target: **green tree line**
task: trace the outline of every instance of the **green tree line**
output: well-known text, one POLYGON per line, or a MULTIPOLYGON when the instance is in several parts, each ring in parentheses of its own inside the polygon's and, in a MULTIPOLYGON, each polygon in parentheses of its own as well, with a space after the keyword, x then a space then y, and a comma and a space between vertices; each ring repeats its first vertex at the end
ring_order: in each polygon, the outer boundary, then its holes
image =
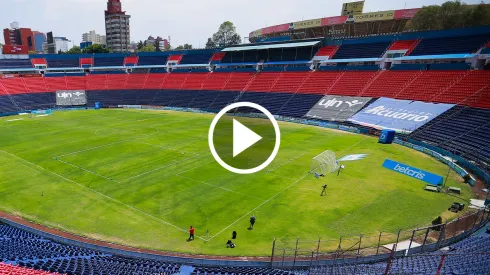
POLYGON ((420 31, 425 30, 444 30, 448 29, 472 27, 486 25, 490 25, 490 5, 482 3, 475 5, 469 5, 457 0, 455 1, 448 1, 439 6, 437 5, 423 6, 417 13, 412 20, 407 23, 406 30, 416 30, 420 31))

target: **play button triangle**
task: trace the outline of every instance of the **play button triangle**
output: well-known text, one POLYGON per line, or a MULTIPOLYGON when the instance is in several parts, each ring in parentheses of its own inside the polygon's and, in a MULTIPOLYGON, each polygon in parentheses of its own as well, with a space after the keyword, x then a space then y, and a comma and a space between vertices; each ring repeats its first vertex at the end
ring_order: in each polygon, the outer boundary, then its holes
POLYGON ((256 143, 263 138, 233 118, 233 157, 235 157, 256 143))

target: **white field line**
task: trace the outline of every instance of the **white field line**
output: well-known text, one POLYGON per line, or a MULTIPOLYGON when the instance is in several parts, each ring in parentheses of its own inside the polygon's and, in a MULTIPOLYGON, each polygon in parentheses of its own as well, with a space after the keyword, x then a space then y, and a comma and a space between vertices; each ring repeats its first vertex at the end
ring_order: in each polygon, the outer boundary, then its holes
POLYGON ((179 176, 187 172, 195 169, 206 165, 212 162, 215 162, 214 157, 213 159, 207 162, 200 164, 196 166, 183 171, 176 174, 178 176, 179 176))
MULTIPOLYGON (((76 154, 101 148, 106 147, 117 144, 123 143, 127 141, 132 141, 138 138, 151 136, 154 135, 155 135, 160 132, 160 130, 156 128, 152 128, 157 130, 157 132, 150 134, 136 135, 136 137, 133 137, 119 141, 103 145, 90 148, 78 151, 56 156, 53 158, 60 158, 62 157, 76 154)), ((114 133, 117 134, 125 131, 121 131, 121 132, 114 133)), ((91 139, 93 138, 89 138, 87 139, 91 139)))
POLYGON ((70 163, 59 159, 56 160, 65 164, 79 169, 97 176, 113 182, 119 183, 118 181, 108 177, 101 175, 97 173, 84 168, 70 163))
POLYGON ((55 159, 60 158, 65 156, 74 155, 80 153, 97 149, 106 147, 117 144, 123 143, 129 140, 127 139, 125 140, 119 141, 107 144, 94 147, 86 149, 73 152, 57 156, 54 157, 55 159))
MULTIPOLYGON (((169 146, 161 146, 153 144, 140 141, 134 141, 137 143, 145 144, 153 147, 162 149, 172 151, 179 152, 183 152, 183 151, 175 149, 169 146)), ((190 153, 191 155, 195 156, 199 155, 196 153, 190 153)), ((186 146, 189 144, 184 144, 182 146, 186 146)), ((195 142, 194 140, 193 142, 195 142)))
POLYGON ((192 181, 210 186, 214 188, 222 189, 222 190, 233 193, 238 194, 244 196, 262 201, 264 201, 263 199, 252 196, 242 193, 226 188, 215 185, 202 181, 187 177, 179 175, 176 176, 192 181))
POLYGON ((50 146, 47 146, 39 148, 28 150, 17 152, 17 154, 24 154, 24 153, 36 151, 46 149, 62 146, 68 144, 75 143, 79 142, 84 141, 106 137, 113 135, 115 135, 120 133, 122 132, 118 132, 103 136, 96 136, 89 138, 85 138, 72 141, 68 142, 65 142, 50 146))
POLYGON ((207 242, 208 242, 232 226, 239 221, 248 216, 252 213, 254 212, 265 204, 267 203, 290 188, 310 174, 305 174, 300 178, 295 181, 291 184, 271 197, 241 217, 236 220, 232 223, 208 239, 207 238, 207 242))
MULTIPOLYGON (((15 155, 2 150, 0 151, 12 157, 14 157, 36 167, 58 177, 66 181, 70 182, 101 196, 109 200, 133 210, 151 218, 161 222, 174 228, 186 233, 188 232, 187 230, 179 227, 161 219, 141 210, 130 205, 124 203, 113 198, 81 184, 65 177, 61 175, 51 171, 31 162, 19 157, 15 155)), ((195 236, 203 240, 206 240, 199 236, 195 236)))
POLYGON ((120 183, 126 182, 139 177, 155 172, 159 171, 165 168, 170 167, 183 162, 200 157, 200 155, 198 155, 178 161, 167 164, 164 166, 148 171, 120 181, 120 183))
MULTIPOLYGON (((176 121, 166 124, 164 123, 160 124, 156 124, 148 127, 158 130, 157 131, 157 132, 151 134, 147 134, 137 135, 134 137, 129 138, 116 142, 104 145, 86 149, 70 153, 65 154, 58 156, 53 157, 55 158, 59 158, 65 156, 71 155, 100 148, 120 143, 131 140, 132 141, 139 138, 148 137, 155 135, 161 132, 160 129, 154 127, 154 126, 161 125, 170 125, 176 123, 180 123, 176 121)), ((189 126, 185 125, 187 126, 179 127, 174 129, 186 128, 189 126)), ((113 133, 116 134, 121 133, 126 131, 122 131, 120 132, 113 133)), ((95 131, 95 135, 97 135, 96 132, 103 129, 100 129, 95 131)), ((93 138, 89 138, 87 139, 91 139, 93 138)), ((112 135, 114 134, 109 134, 112 135)))
POLYGON ((34 171, 37 173, 35 174, 40 174, 41 172, 35 169, 33 169, 33 168, 26 165, 25 164, 20 162, 15 162, 18 164, 20 164, 28 169, 32 171, 34 171))

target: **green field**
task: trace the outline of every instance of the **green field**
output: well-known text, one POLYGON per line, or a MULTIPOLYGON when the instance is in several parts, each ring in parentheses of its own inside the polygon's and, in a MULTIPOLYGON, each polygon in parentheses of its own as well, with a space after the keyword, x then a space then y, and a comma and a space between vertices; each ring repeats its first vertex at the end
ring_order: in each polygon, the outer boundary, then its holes
MULTIPOLYGON (((442 213, 449 218, 453 217, 445 211, 455 199, 446 195, 423 191, 425 183, 380 167, 386 157, 444 176, 448 173, 447 166, 421 153, 396 145, 380 145, 375 138, 308 126, 280 122, 282 141, 278 156, 267 169, 253 175, 236 175, 225 170, 214 161, 208 148, 207 134, 213 115, 159 111, 119 110, 82 111, 56 112, 50 117, 29 118, 25 116, 0 118, 0 210, 18 215, 35 222, 84 236, 137 247, 196 254, 256 256, 269 255, 273 238, 284 241, 299 238, 303 240, 336 239, 341 236, 390 232, 429 224, 431 220, 442 213), (312 158, 325 150, 333 150, 339 157, 350 154, 369 154, 364 160, 345 163, 346 168, 340 176, 332 174, 320 180, 307 175, 312 158), (234 230, 238 232, 237 249, 226 249, 225 244, 234 230), (197 240, 187 243, 187 229, 192 224, 196 229, 197 240), (254 230, 247 230, 249 217, 253 214, 258 217, 254 230), (327 196, 320 197, 321 185, 328 184, 327 196)), ((470 190, 452 170, 447 185, 461 187, 466 198, 470 196, 470 190)))

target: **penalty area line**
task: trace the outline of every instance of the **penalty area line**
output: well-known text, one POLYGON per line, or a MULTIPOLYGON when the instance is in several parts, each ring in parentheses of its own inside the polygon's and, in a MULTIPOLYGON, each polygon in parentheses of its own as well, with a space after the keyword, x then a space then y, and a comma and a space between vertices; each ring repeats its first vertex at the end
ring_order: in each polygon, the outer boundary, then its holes
MULTIPOLYGON (((20 160, 31 165, 47 172, 55 176, 64 180, 72 183, 80 187, 88 190, 109 200, 116 203, 126 207, 135 211, 160 222, 167 225, 186 233, 188 233, 188 230, 179 227, 166 221, 141 210, 130 205, 124 203, 111 197, 86 186, 75 181, 67 178, 61 175, 40 166, 22 158, 10 153, 3 150, 0 150, 3 153, 20 160)), ((206 239, 199 236, 195 236, 205 241, 207 241, 206 239)))
POLYGON ((299 182, 309 175, 309 173, 304 175, 282 190, 253 209, 241 217, 236 220, 232 223, 211 237, 207 240, 208 242, 235 224, 239 221, 246 217, 273 199, 299 182))

